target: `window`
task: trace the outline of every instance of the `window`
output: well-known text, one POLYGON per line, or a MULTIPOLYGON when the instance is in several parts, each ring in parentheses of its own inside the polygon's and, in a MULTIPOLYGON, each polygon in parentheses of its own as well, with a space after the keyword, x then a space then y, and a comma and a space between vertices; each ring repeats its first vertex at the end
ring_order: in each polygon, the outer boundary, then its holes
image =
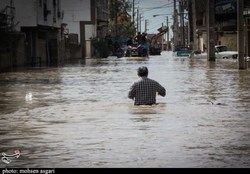
POLYGON ((39 0, 39 7, 42 7, 42 0, 39 0))
POLYGON ((53 22, 56 23, 57 19, 57 4, 56 0, 53 0, 53 22))

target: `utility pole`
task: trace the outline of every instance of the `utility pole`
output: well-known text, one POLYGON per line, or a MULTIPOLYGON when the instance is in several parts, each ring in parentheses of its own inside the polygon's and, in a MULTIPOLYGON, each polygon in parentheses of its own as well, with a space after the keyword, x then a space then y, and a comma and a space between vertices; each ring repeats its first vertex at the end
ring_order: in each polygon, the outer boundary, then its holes
POLYGON ((137 9, 137 33, 139 30, 139 6, 137 9))
POLYGON ((182 45, 185 46, 185 31, 184 16, 184 4, 183 0, 181 0, 180 2, 179 0, 179 5, 180 17, 180 21, 182 29, 182 36, 181 41, 182 39, 182 45))
POLYGON ((141 13, 139 19, 140 17, 139 21, 140 19, 140 30, 139 30, 141 33, 142 29, 142 15, 141 13))
POLYGON ((135 0, 132 0, 132 20, 134 26, 135 18, 135 0))
MULTIPOLYGON (((161 35, 161 39, 162 51, 164 50, 164 37, 165 36, 161 35)), ((164 26, 164 25, 162 22, 162 30, 164 26)))
POLYGON ((214 25, 215 27, 215 17, 214 4, 215 0, 207 0, 206 17, 207 15, 207 42, 208 52, 207 57, 208 61, 215 61, 215 30, 214 25))
POLYGON ((14 29, 14 17, 15 19, 14 9, 15 9, 13 0, 11 0, 10 3, 10 15, 9 13, 11 21, 10 20, 11 30, 12 32, 14 29))
POLYGON ((145 20, 145 33, 147 33, 147 30, 148 20, 145 20))
POLYGON ((167 35, 167 51, 169 51, 169 24, 168 15, 167 18, 167 22, 166 20, 167 24, 167 30, 168 28, 167 35))
POLYGON ((238 34, 237 38, 238 54, 238 68, 241 69, 246 69, 246 67, 244 57, 244 20, 243 15, 244 5, 244 1, 242 0, 238 0, 237 3, 237 19, 238 23, 237 26, 238 34))
MULTIPOLYGON (((133 26, 133 30, 134 32, 135 23, 135 0, 133 0, 132 5, 132 20, 133 26)), ((136 33, 132 33, 134 34, 136 33)))
POLYGON ((173 33, 174 35, 174 50, 175 48, 178 44, 178 32, 179 28, 178 23, 178 16, 176 6, 176 0, 174 0, 174 10, 173 8, 174 12, 174 25, 173 23, 174 27, 173 33))
POLYGON ((197 29, 196 20, 197 22, 196 15, 196 0, 190 0, 189 2, 191 3, 192 9, 192 16, 191 21, 192 25, 191 23, 192 27, 192 36, 193 34, 192 41, 192 46, 193 50, 197 50, 198 49, 197 38, 196 27, 197 29))
POLYGON ((117 1, 115 0, 115 36, 117 40, 118 30, 118 18, 117 14, 118 12, 117 1))

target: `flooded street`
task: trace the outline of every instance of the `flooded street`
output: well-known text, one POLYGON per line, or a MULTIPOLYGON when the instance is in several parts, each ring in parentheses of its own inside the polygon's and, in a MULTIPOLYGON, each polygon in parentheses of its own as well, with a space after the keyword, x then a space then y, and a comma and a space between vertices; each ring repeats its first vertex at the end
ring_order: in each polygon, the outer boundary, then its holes
POLYGON ((148 59, 124 58, 119 59, 112 57, 105 59, 88 59, 84 62, 79 62, 55 68, 37 68, 21 71, 0 74, 0 153, 13 154, 16 149, 21 150, 21 156, 17 159, 11 159, 10 165, 0 161, 0 168, 13 167, 33 168, 40 167, 53 168, 64 167, 68 168, 83 167, 91 168, 108 167, 159 167, 163 168, 176 167, 210 167, 215 168, 250 167, 250 70, 237 70, 237 62, 230 60, 218 60, 214 63, 209 63, 205 60, 191 60, 187 58, 172 58, 172 52, 163 52, 161 56, 152 56, 148 59), (143 65, 149 68, 149 78, 155 79, 166 88, 166 97, 157 96, 158 105, 152 106, 134 106, 132 100, 128 99, 127 94, 130 86, 137 78, 136 68, 143 65))

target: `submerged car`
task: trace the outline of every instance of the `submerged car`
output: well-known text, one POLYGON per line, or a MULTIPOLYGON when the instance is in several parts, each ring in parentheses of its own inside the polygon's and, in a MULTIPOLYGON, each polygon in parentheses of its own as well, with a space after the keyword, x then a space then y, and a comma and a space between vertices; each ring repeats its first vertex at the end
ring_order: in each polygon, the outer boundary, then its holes
POLYGON ((229 51, 227 46, 220 45, 216 45, 215 48, 215 50, 216 58, 229 59, 237 59, 238 56, 238 52, 236 51, 229 51))
MULTIPOLYGON (((224 45, 215 45, 215 55, 216 59, 237 59, 238 57, 238 52, 236 51, 229 51, 228 47, 224 45)), ((196 51, 194 51, 194 53, 193 51, 191 55, 190 53, 190 58, 207 58, 207 53, 203 53, 196 51)))
POLYGON ((185 46, 176 46, 175 50, 173 52, 173 56, 176 57, 188 57, 192 52, 192 51, 189 47, 185 46))

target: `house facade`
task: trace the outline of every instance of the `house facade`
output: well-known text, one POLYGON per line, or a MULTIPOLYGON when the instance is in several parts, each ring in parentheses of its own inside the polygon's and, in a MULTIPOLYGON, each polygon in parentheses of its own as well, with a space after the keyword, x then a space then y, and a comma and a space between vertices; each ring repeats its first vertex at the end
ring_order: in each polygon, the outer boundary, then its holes
POLYGON ((20 44, 16 45, 17 50, 11 50, 12 53, 17 52, 15 56, 10 58, 14 59, 14 62, 22 62, 22 64, 18 64, 15 66, 31 66, 54 65, 62 64, 64 56, 61 54, 64 53, 63 44, 63 37, 61 34, 61 23, 62 21, 61 0, 26 0, 25 2, 18 0, 2 0, 0 5, 1 9, 1 13, 6 16, 6 22, 4 27, 4 32, 8 35, 22 35, 23 37, 16 41, 20 44))
POLYGON ((108 0, 74 0, 70 1, 66 0, 62 0, 62 8, 64 12, 64 14, 63 23, 67 24, 67 27, 70 35, 74 34, 77 38, 78 43, 81 47, 81 50, 82 58, 86 58, 92 57, 92 39, 98 36, 105 35, 108 31, 108 0))
POLYGON ((0 23, 1 39, 2 37, 0 48, 0 67, 23 66, 41 66, 62 64, 66 60, 70 60, 74 58, 81 58, 92 57, 93 51, 92 38, 104 37, 108 34, 109 12, 109 0, 36 0, 25 0, 25 2, 18 0, 0 0, 0 23), (10 41, 10 36, 14 38, 10 41), (5 43, 10 42, 9 44, 5 43))
MULTIPOLYGON (((214 0, 214 15, 215 13, 214 20, 215 25, 214 28, 214 38, 215 44, 220 45, 225 45, 231 50, 237 50, 237 15, 238 11, 237 10, 237 0, 214 0)), ((190 34, 189 32, 190 40, 194 50, 206 51, 207 45, 207 21, 208 13, 207 0, 188 0, 189 3, 188 8, 189 18, 190 18, 189 22, 190 34)), ((249 40, 249 19, 250 13, 248 9, 250 9, 250 0, 244 0, 244 30, 245 31, 244 36, 246 44, 246 52, 249 56, 249 50, 248 46, 249 40)))

